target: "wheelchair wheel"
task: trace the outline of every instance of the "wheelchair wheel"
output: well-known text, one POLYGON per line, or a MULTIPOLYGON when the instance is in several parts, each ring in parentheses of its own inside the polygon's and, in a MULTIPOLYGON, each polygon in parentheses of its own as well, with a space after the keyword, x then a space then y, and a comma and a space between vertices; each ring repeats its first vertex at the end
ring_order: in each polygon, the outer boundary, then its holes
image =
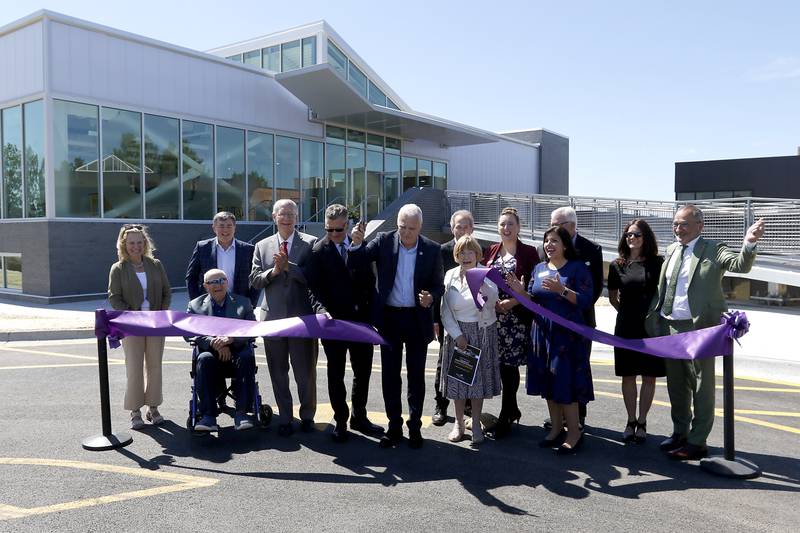
POLYGON ((271 407, 267 404, 261 404, 259 410, 259 422, 263 428, 269 427, 273 416, 273 411, 271 407))

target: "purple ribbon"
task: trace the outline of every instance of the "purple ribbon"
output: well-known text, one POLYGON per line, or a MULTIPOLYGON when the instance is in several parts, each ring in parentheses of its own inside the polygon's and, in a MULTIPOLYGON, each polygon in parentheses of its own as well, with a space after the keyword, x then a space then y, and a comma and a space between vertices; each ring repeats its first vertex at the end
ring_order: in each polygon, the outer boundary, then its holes
MULTIPOLYGON (((663 358, 674 359, 695 359, 729 355, 733 355, 733 339, 738 339, 748 331, 750 325, 744 312, 735 311, 724 313, 721 325, 679 334, 642 339, 628 339, 612 335, 590 327, 570 321, 522 296, 516 299, 522 305, 531 311, 560 325, 584 337, 604 344, 645 353, 663 358)), ((474 268, 466 271, 466 278, 476 304, 480 310, 483 306, 483 298, 478 291, 485 278, 489 278, 502 290, 508 293, 520 294, 510 288, 498 270, 489 268, 474 268)))
POLYGON ((95 334, 98 338, 107 337, 111 348, 118 348, 120 339, 127 336, 192 336, 196 335, 242 337, 288 337, 361 342, 369 344, 385 344, 385 340, 369 325, 330 318, 323 314, 301 316, 263 322, 201 315, 175 311, 116 311, 97 309, 95 317, 95 334))

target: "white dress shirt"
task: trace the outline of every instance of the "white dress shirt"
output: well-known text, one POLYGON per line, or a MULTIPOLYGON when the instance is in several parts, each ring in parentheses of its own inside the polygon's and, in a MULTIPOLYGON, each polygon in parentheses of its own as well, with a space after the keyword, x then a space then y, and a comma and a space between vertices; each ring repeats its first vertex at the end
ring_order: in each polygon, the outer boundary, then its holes
POLYGON ((216 255, 217 263, 217 268, 224 271, 228 280, 229 287, 233 286, 235 270, 235 260, 236 252, 234 239, 231 243, 227 250, 220 245, 218 239, 215 238, 216 255))
POLYGON ((287 255, 289 255, 292 247, 293 241, 296 232, 292 232, 289 237, 289 238, 284 241, 284 239, 278 234, 279 251, 281 247, 283 242, 287 242, 287 255))
MULTIPOLYGON (((700 237, 698 236, 687 244, 683 252, 683 261, 681 264, 681 269, 678 275, 672 310, 671 315, 665 315, 662 309, 661 315, 668 320, 690 320, 692 317, 688 299, 688 291, 689 277, 691 266, 691 259, 695 245, 700 237)), ((680 261, 680 244, 670 257, 665 274, 665 279, 668 287, 669 281, 672 276, 672 272, 680 261)))
POLYGON ((461 277, 460 265, 446 272, 444 280, 445 291, 442 303, 441 320, 446 333, 455 339, 463 335, 458 322, 471 323, 478 323, 480 328, 484 328, 496 322, 495 304, 498 298, 498 288, 491 280, 485 279, 480 289, 485 301, 482 310, 477 309, 466 279, 461 277))

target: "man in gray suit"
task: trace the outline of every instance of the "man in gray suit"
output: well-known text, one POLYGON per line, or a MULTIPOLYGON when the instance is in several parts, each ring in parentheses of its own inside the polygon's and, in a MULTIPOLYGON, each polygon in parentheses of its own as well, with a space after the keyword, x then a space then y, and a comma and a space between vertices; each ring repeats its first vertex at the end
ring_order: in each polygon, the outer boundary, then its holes
MULTIPOLYGON (((306 280, 303 270, 310 257, 316 238, 295 230, 298 212, 297 205, 291 199, 281 199, 273 205, 273 219, 277 227, 278 233, 258 242, 255 249, 250 277, 250 285, 257 290, 264 289, 265 297, 262 307, 265 320, 271 320, 313 314, 306 280)), ((288 374, 291 365, 298 391, 300 406, 301 429, 306 432, 312 432, 316 407, 316 370, 318 347, 317 340, 280 337, 265 338, 266 357, 279 414, 279 435, 288 436, 292 434, 293 405, 288 374)))
MULTIPOLYGON (((723 314, 727 309, 720 283, 726 271, 741 273, 749 272, 755 260, 757 240, 764 234, 764 220, 758 220, 747 230, 741 250, 731 250, 725 243, 704 239, 701 235, 704 224, 703 212, 695 205, 685 205, 674 214, 673 229, 677 241, 668 246, 658 282, 658 288, 646 320, 646 329, 651 336, 671 335, 719 325, 723 314)), ((713 426, 715 398, 715 357, 693 360, 666 360, 667 387, 670 399, 674 433, 659 446, 671 458, 679 460, 695 460, 707 456, 707 438, 713 426)))

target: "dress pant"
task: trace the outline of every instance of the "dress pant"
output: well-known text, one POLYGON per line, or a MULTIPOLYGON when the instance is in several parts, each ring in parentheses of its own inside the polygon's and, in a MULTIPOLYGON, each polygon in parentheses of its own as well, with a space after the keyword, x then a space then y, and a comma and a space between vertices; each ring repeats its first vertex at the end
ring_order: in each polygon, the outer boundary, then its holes
MULTIPOLYGON (((713 426, 715 411, 715 357, 694 360, 665 360, 668 393, 670 398, 673 432, 687 437, 690 444, 704 446, 713 426)), ((692 320, 682 321, 667 321, 669 334, 673 334, 694 331, 692 320)))
POLYGON ((297 387, 300 404, 299 414, 301 420, 313 420, 315 414, 317 401, 316 394, 316 369, 318 353, 317 339, 309 339, 278 337, 266 337, 265 342, 266 358, 276 402, 279 412, 279 424, 286 424, 291 423, 293 416, 293 402, 289 380, 289 367, 291 366, 297 387))
POLYGON ((232 359, 227 362, 220 361, 215 353, 209 351, 200 353, 197 357, 196 368, 196 381, 197 391, 200 401, 200 411, 201 415, 217 416, 218 412, 217 397, 219 393, 219 380, 225 381, 225 375, 232 375, 233 390, 236 401, 236 411, 248 412, 253 411, 255 375, 255 355, 251 345, 236 352, 232 352, 232 359))
POLYGON ((403 424, 401 395, 402 391, 402 357, 404 346, 406 351, 407 389, 407 399, 409 407, 409 419, 407 423, 410 430, 420 430, 425 391, 425 367, 428 343, 424 340, 426 336, 419 328, 415 308, 397 308, 386 306, 384 310, 384 325, 380 332, 389 345, 381 345, 382 384, 385 409, 389 422, 388 433, 402 433, 403 424))
POLYGON ((124 350, 127 382, 124 400, 124 409, 133 411, 145 405, 150 406, 159 406, 163 403, 162 388, 162 362, 165 338, 152 336, 144 337, 130 337, 122 338, 122 345, 124 350))
POLYGON ((353 373, 353 380, 351 392, 352 413, 354 419, 364 419, 367 415, 366 405, 368 397, 369 383, 372 369, 373 351, 373 346, 369 344, 327 340, 322 341, 327 361, 327 368, 328 388, 330 400, 334 413, 334 418, 337 424, 344 424, 349 420, 350 412, 346 399, 347 393, 344 380, 346 367, 347 350, 350 352, 350 362, 353 373))

